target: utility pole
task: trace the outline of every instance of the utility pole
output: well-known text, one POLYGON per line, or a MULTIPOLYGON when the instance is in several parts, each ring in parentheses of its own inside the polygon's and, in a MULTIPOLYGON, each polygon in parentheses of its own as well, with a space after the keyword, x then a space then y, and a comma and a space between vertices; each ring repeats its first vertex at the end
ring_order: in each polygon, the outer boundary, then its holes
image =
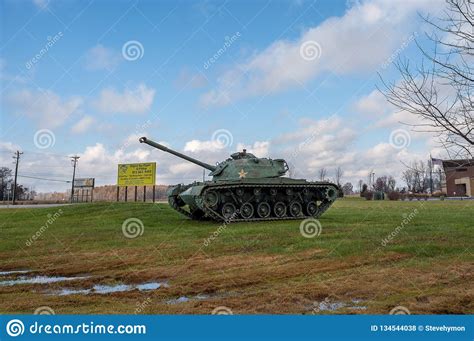
POLYGON ((430 175, 430 194, 433 194, 433 185, 432 168, 432 160, 433 160, 430 153, 429 167, 430 175))
POLYGON ((13 155, 13 157, 15 160, 15 174, 14 178, 13 195, 12 204, 15 205, 16 199, 16 193, 17 183, 18 167, 21 153, 22 154, 24 153, 17 150, 14 157, 13 155))
POLYGON ((73 203, 74 189, 74 183, 75 179, 76 167, 78 160, 80 157, 76 155, 71 157, 71 161, 73 166, 73 171, 72 184, 71 191, 70 202, 73 203))

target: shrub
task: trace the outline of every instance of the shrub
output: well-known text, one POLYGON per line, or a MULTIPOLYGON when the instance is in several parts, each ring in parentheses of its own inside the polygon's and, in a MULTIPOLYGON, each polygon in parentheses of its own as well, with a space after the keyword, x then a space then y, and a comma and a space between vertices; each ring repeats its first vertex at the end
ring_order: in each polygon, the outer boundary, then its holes
POLYGON ((435 197, 441 197, 446 196, 446 193, 445 193, 441 191, 436 191, 430 196, 435 197))
POLYGON ((419 201, 423 199, 423 200, 427 200, 429 196, 428 194, 424 193, 414 193, 409 196, 410 201, 411 200, 416 199, 419 201))
POLYGON ((392 191, 387 194, 389 200, 399 200, 402 196, 399 192, 395 191, 392 191))
POLYGON ((374 200, 384 200, 384 192, 382 191, 376 191, 374 194, 374 200))
POLYGON ((363 184, 362 189, 360 193, 360 197, 365 197, 365 193, 368 191, 368 187, 367 184, 363 184))
POLYGON ((363 194, 366 200, 372 200, 374 196, 374 193, 370 191, 365 191, 363 194))

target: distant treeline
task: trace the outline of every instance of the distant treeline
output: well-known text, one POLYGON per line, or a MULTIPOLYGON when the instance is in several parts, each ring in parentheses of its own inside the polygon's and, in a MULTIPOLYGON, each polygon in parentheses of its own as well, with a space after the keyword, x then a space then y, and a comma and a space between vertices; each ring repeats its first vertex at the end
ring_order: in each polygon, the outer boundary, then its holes
MULTIPOLYGON (((94 188, 93 197, 93 201, 117 201, 117 186, 113 185, 106 185, 94 188)), ((70 191, 65 192, 39 193, 35 195, 34 200, 41 201, 55 201, 60 202, 69 201, 70 197, 70 191)), ((166 193, 168 186, 164 185, 155 185, 155 200, 158 201, 167 200, 166 193)), ((135 201, 135 186, 129 186, 127 192, 127 201, 135 201)), ((153 201, 153 186, 146 186, 146 201, 153 201)), ((143 193, 144 189, 143 186, 137 186, 137 201, 143 201, 143 193)), ((125 201, 125 187, 120 187, 119 200, 121 201, 125 201)), ((76 189, 76 195, 80 196, 80 191, 83 189, 76 189)))
MULTIPOLYGON (((94 201, 115 201, 117 198, 117 186, 113 185, 108 185, 104 186, 101 186, 94 188, 94 201)), ((169 186, 163 185, 155 185, 155 200, 167 200, 166 191, 169 186)), ((127 192, 127 201, 134 201, 135 197, 135 186, 129 186, 127 192)), ((153 186, 146 186, 146 200, 150 202, 153 198, 153 186)), ((137 186, 137 201, 143 201, 144 186, 137 186)), ((120 202, 125 200, 125 187, 120 187, 119 198, 120 202)))

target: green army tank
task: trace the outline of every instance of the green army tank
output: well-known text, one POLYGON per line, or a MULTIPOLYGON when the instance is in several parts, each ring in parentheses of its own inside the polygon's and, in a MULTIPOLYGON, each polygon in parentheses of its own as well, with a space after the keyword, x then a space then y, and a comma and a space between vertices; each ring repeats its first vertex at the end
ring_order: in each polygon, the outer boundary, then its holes
POLYGON ((215 165, 211 165, 178 152, 142 136, 139 141, 188 161, 209 170, 213 180, 186 184, 180 184, 169 187, 167 194, 170 206, 187 217, 198 220, 209 219, 228 222, 241 221, 253 221, 316 218, 326 211, 338 197, 339 188, 335 183, 319 181, 315 182, 299 179, 293 179, 284 176, 290 168, 284 159, 258 158, 245 150, 231 154, 228 159, 215 165))

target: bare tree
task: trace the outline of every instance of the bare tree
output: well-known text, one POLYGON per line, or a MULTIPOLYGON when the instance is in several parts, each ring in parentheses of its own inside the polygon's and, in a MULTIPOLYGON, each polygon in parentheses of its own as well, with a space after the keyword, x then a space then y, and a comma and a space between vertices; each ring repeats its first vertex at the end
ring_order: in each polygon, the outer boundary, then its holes
POLYGON ((319 177, 320 181, 324 181, 325 180, 327 175, 327 171, 324 167, 319 170, 319 177))
POLYGON ((388 190, 390 191, 394 191, 395 189, 396 181, 394 177, 392 176, 388 176, 388 182, 387 180, 388 190))
POLYGON ((473 59, 474 55, 474 11, 472 5, 472 0, 446 0, 446 17, 435 20, 429 17, 423 18, 433 29, 433 33, 426 34, 433 44, 433 49, 429 51, 417 44, 424 58, 421 64, 413 70, 409 61, 400 59, 394 63, 401 77, 400 81, 396 83, 387 83, 382 80, 385 88, 384 93, 388 101, 400 109, 412 113, 420 119, 420 124, 410 124, 420 131, 434 133, 449 153, 451 158, 462 157, 472 157, 474 142, 474 119, 473 115, 474 99, 473 95, 474 75, 473 59))
POLYGON ((430 175, 429 164, 422 161, 413 161, 402 174, 402 178, 403 178, 407 186, 408 191, 411 191, 417 193, 422 193, 427 191, 430 187, 430 175))
POLYGON ((375 174, 373 169, 372 168, 368 175, 368 186, 373 188, 375 180, 374 179, 375 174))
POLYGON ((343 171, 341 167, 339 165, 335 170, 335 181, 338 186, 341 187, 341 186, 340 182, 343 175, 343 171))
POLYGON ((353 193, 353 187, 352 183, 348 182, 346 183, 342 186, 342 190, 344 194, 345 195, 349 195, 353 193))
POLYGON ((374 187, 375 190, 377 191, 381 191, 386 192, 388 187, 387 182, 388 184, 388 180, 387 176, 383 175, 385 176, 378 177, 375 182, 374 187))
POLYGON ((414 176, 414 172, 411 168, 404 170, 402 174, 402 177, 405 182, 408 191, 413 191, 414 176))
POLYGON ((0 167, 0 200, 5 200, 7 196, 7 189, 10 185, 11 187, 12 179, 12 170, 6 167, 0 167))

